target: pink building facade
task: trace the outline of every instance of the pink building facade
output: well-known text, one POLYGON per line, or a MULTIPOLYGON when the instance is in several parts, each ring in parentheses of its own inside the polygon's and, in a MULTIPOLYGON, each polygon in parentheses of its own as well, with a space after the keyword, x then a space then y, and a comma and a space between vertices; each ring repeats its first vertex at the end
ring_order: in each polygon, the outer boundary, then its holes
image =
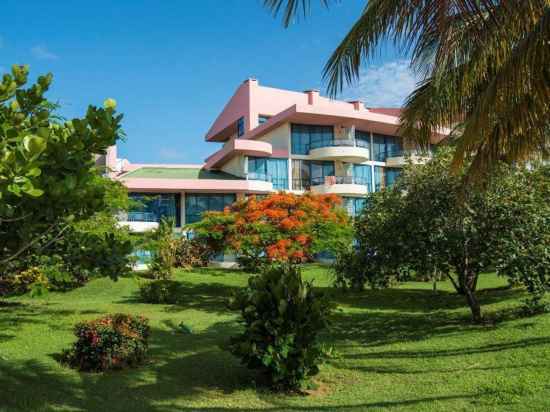
MULTIPOLYGON (((399 109, 367 108, 359 101, 348 102, 329 99, 320 95, 316 90, 297 92, 261 86, 256 79, 249 79, 241 84, 211 126, 205 137, 206 141, 223 143, 223 147, 207 158, 204 164, 187 165, 137 164, 116 157, 116 147, 108 153, 104 161, 111 170, 111 176, 120 181, 127 187, 131 197, 142 201, 139 206, 122 217, 123 222, 137 232, 155 228, 162 216, 173 216, 177 227, 197 221, 205 211, 220 210, 237 199, 253 194, 263 195, 278 191, 332 193, 341 196, 349 213, 355 215, 361 210, 367 193, 383 189, 397 179, 406 161, 423 162, 429 157, 432 147, 421 150, 411 146, 397 135, 399 123, 399 109)), ((434 146, 442 136, 434 134, 434 146)))

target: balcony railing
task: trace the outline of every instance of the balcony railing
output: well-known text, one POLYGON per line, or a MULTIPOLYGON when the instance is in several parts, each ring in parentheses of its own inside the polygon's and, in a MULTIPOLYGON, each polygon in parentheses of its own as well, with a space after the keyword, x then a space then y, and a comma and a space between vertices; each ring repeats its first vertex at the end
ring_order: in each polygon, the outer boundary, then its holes
POLYGON ((159 217, 155 213, 149 212, 128 212, 127 215, 127 221, 130 222, 157 222, 159 221, 159 217))
POLYGON ((355 147, 368 148, 370 147, 369 142, 361 139, 331 139, 333 140, 314 142, 306 145, 306 149, 308 153, 310 150, 328 147, 355 147))
POLYGON ((288 189, 288 179, 283 177, 275 177, 269 174, 253 172, 247 173, 247 180, 257 180, 269 182, 273 184, 273 189, 288 189))
POLYGON ((311 180, 311 186, 323 185, 346 184, 369 185, 369 179, 364 177, 358 176, 323 176, 325 177, 313 178, 311 180))

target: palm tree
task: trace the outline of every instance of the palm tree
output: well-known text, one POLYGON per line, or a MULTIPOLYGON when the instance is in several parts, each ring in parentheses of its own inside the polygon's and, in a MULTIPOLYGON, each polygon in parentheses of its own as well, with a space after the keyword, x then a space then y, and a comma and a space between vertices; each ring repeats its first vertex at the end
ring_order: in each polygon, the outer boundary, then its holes
MULTIPOLYGON (((411 55, 411 67, 422 79, 407 100, 402 112, 400 133, 424 145, 434 130, 444 127, 452 129, 449 138, 456 146, 454 165, 457 169, 466 161, 471 161, 468 177, 481 178, 500 161, 513 162, 523 161, 536 156, 548 157, 550 147, 550 0, 369 0, 361 15, 327 62, 323 74, 330 95, 336 96, 346 84, 350 84, 358 78, 361 65, 372 57, 383 40, 390 39, 403 52, 411 55)), ((285 26, 289 25, 298 14, 308 14, 311 0, 264 0, 264 4, 276 14, 282 12, 285 26)), ((327 8, 332 0, 319 0, 327 8)))

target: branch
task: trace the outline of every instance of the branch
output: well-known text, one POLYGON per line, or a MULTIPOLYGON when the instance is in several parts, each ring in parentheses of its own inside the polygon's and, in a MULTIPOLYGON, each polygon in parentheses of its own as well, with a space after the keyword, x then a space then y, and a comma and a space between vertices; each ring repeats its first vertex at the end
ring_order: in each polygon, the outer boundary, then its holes
MULTIPOLYGON (((19 256, 24 252, 44 238, 48 234, 55 228, 56 224, 54 223, 40 236, 34 239, 25 245, 21 248, 13 255, 0 261, 0 265, 4 265, 13 260, 19 256)), ((69 224, 63 228, 53 240, 54 241, 58 239, 58 236, 62 234, 69 226, 69 224)), ((47 247, 53 241, 49 241, 46 245, 47 247)))
POLYGON ((5 223, 11 223, 26 219, 28 217, 32 215, 30 212, 25 215, 15 218, 8 218, 10 219, 2 218, 0 216, 0 224, 5 223))

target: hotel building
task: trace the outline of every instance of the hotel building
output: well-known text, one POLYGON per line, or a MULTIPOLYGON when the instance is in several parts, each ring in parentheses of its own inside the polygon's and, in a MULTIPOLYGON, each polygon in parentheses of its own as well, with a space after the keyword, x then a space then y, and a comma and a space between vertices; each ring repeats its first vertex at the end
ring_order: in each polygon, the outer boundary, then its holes
MULTIPOLYGON (((429 152, 421 152, 397 136, 399 121, 399 109, 367 108, 359 101, 338 101, 321 96, 317 90, 297 92, 263 86, 255 79, 249 79, 241 84, 211 126, 205 137, 207 142, 220 142, 224 145, 199 165, 134 164, 125 159, 117 159, 116 147, 112 147, 102 161, 112 171, 111 175, 126 186, 132 198, 143 200, 140 206, 133 209, 120 219, 132 229, 138 232, 156 227, 162 215, 174 218, 177 227, 199 220, 203 212, 221 210, 238 199, 252 194, 263 195, 282 190, 297 193, 308 191, 321 194, 333 193, 342 197, 346 208, 351 215, 357 214, 363 207, 366 193, 379 190, 394 183, 406 161, 423 162, 430 156, 429 152)), ((434 144, 443 136, 434 135, 434 144)))

